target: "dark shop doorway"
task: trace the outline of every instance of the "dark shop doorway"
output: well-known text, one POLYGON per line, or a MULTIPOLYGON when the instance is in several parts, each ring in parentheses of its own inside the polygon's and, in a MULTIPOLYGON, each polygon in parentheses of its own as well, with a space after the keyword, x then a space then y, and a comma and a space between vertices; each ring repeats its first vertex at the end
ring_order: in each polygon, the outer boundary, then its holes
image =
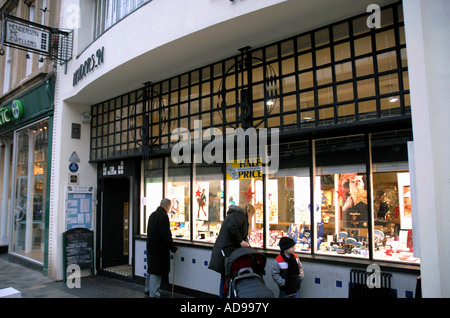
POLYGON ((100 246, 101 250, 100 255, 100 265, 103 270, 114 272, 124 275, 129 275, 131 270, 130 253, 130 243, 129 239, 130 229, 130 178, 106 178, 101 180, 101 193, 100 197, 101 203, 101 227, 100 246))

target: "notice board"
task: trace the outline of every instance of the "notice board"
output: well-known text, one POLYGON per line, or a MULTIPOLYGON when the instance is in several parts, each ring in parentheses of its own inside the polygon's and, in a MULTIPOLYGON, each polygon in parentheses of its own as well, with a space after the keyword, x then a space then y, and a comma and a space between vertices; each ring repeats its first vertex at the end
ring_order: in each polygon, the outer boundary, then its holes
POLYGON ((66 219, 66 229, 68 230, 76 228, 80 228, 93 229, 93 222, 94 192, 94 187, 90 186, 66 186, 65 193, 66 203, 65 201, 66 219))

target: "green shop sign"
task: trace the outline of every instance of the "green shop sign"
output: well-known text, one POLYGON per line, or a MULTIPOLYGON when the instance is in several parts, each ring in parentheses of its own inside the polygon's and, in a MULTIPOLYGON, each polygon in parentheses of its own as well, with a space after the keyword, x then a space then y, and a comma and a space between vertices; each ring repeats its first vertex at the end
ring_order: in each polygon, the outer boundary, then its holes
POLYGON ((19 119, 23 116, 23 109, 22 102, 19 100, 15 100, 11 103, 12 104, 5 107, 0 108, 0 126, 2 126, 10 122, 15 121, 19 119))

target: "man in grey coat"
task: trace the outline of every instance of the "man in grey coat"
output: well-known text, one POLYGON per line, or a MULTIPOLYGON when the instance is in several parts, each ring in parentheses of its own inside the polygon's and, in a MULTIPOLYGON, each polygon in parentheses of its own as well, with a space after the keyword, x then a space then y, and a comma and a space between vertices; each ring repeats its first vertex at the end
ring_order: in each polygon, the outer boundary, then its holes
POLYGON ((242 207, 233 205, 230 206, 226 217, 223 223, 218 237, 213 248, 208 268, 221 274, 220 289, 220 296, 223 297, 223 286, 225 282, 225 266, 224 264, 225 258, 222 253, 222 248, 227 256, 235 249, 241 247, 249 247, 248 239, 249 221, 255 214, 255 208, 249 204, 242 207))

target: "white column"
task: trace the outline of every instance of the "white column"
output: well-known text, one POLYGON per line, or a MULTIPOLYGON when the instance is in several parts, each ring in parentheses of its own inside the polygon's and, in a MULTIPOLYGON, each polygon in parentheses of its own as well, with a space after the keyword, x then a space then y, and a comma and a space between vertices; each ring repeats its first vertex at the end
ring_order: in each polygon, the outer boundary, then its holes
POLYGON ((415 181, 417 193, 417 207, 420 247, 422 290, 423 297, 450 297, 450 249, 448 245, 448 233, 450 229, 450 201, 448 197, 450 190, 450 149, 447 145, 450 138, 450 109, 448 105, 450 98, 450 91, 448 87, 450 80, 450 68, 448 62, 450 58, 450 24, 447 19, 450 14, 450 0, 408 0, 403 2, 409 76, 410 84, 412 117, 414 140, 415 181))
POLYGON ((5 146, 4 155, 3 187, 2 214, 0 234, 1 234, 0 240, 0 244, 8 244, 7 225, 8 216, 9 186, 10 164, 9 157, 10 159, 12 144, 12 140, 8 139, 4 139, 3 142, 5 146))
POLYGON ((34 194, 35 180, 34 176, 35 146, 35 133, 30 128, 28 139, 28 160, 27 183, 27 203, 26 220, 25 253, 29 253, 32 251, 33 237, 33 223, 34 201, 34 194))

